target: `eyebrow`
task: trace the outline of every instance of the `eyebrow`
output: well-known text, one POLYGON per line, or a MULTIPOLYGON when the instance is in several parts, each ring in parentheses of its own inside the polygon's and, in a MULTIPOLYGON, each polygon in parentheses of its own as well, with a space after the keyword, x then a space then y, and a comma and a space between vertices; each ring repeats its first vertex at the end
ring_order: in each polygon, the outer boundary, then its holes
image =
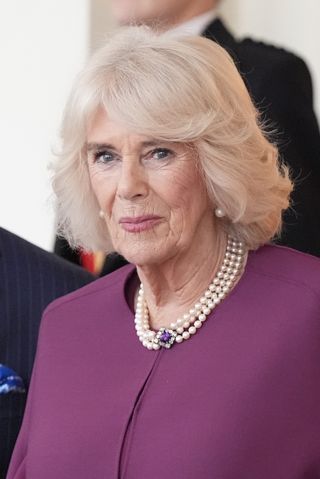
POLYGON ((89 151, 94 151, 104 149, 115 149, 113 146, 113 145, 105 143, 87 143, 86 145, 86 149, 89 153, 89 151))
MULTIPOLYGON (((107 143, 97 143, 93 142, 95 143, 88 143, 86 144, 86 148, 87 152, 100 150, 104 149, 111 150, 116 150, 116 147, 111 144, 107 143)), ((160 140, 147 140, 149 141, 145 141, 141 142, 141 146, 144 147, 152 147, 160 145, 158 144, 164 142, 160 140)))

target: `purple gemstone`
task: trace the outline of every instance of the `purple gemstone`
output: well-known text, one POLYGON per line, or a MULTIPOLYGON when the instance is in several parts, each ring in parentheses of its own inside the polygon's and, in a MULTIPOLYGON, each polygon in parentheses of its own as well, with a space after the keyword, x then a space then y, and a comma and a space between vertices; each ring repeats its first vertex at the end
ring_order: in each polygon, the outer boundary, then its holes
POLYGON ((171 337, 171 336, 170 332, 166 331, 163 331, 160 337, 160 340, 166 343, 170 341, 171 337))

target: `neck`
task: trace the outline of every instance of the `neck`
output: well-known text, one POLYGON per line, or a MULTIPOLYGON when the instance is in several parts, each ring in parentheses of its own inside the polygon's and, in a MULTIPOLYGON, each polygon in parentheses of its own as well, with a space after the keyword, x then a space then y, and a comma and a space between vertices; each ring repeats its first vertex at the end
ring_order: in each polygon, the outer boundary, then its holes
POLYGON ((214 225, 210 232, 205 228, 201 241, 198 236, 191 247, 160 264, 137 267, 139 277, 144 287, 145 297, 148 306, 150 326, 155 329, 162 327, 167 327, 190 309, 208 287, 220 266, 226 249, 227 237, 225 233, 218 231, 214 225))
POLYGON ((189 21, 198 16, 206 13, 212 10, 214 7, 212 0, 205 0, 203 1, 192 1, 186 6, 184 10, 177 12, 173 15, 171 14, 169 18, 164 18, 161 23, 163 32, 184 23, 189 21))

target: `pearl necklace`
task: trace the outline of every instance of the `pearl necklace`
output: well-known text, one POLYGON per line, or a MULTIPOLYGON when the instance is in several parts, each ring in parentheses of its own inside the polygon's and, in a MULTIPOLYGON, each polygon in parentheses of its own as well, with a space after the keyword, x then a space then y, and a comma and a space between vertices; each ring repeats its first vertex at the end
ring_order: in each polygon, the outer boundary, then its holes
POLYGON ((169 328, 162 327, 157 332, 150 329, 148 307, 144 297, 144 290, 141 283, 139 290, 135 315, 135 328, 139 339, 148 350, 159 350, 161 347, 169 349, 175 343, 181 343, 195 334, 201 328, 207 317, 212 311, 226 296, 229 293, 243 268, 245 253, 243 243, 228 236, 228 242, 224 258, 221 266, 214 278, 203 295, 190 311, 185 314, 175 322, 171 323, 169 328))

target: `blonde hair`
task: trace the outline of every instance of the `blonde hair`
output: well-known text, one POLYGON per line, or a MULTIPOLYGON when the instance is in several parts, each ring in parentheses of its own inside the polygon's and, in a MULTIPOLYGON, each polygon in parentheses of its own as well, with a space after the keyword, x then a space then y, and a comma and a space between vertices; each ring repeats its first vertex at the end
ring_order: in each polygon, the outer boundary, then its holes
POLYGON ((134 132, 162 140, 193 144, 196 150, 195 161, 199 161, 213 207, 219 206, 227 216, 218 222, 226 231, 245 242, 248 248, 254 249, 267 242, 280 231, 282 211, 288 207, 292 186, 286 167, 279 165, 277 148, 269 142, 259 122, 259 115, 231 58, 223 48, 205 38, 183 36, 177 39, 165 34, 157 35, 145 27, 125 27, 114 34, 105 45, 95 53, 76 80, 66 107, 61 131, 62 149, 54 165, 53 187, 57 198, 58 232, 67 238, 73 247, 108 250, 111 246, 105 222, 99 219, 99 206, 90 185, 86 161, 86 126, 102 106, 113 120, 118 120, 134 132))

